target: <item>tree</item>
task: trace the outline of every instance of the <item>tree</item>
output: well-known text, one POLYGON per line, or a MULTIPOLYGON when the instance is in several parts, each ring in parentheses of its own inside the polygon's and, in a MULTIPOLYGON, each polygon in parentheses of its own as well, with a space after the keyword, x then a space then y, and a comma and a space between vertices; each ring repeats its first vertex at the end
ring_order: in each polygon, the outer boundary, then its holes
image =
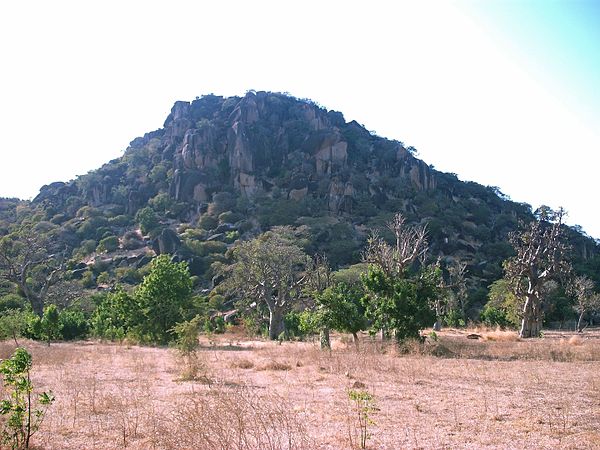
POLYGON ((594 292, 595 285, 592 280, 584 276, 579 276, 574 278, 570 289, 575 298, 575 303, 574 308, 578 315, 577 330, 582 333, 583 329, 583 323, 584 315, 588 312, 596 311, 600 309, 600 294, 594 292))
POLYGON ((553 277, 564 274, 570 270, 566 258, 567 247, 564 241, 562 230, 562 224, 565 213, 562 208, 555 212, 546 207, 539 210, 536 219, 521 231, 510 233, 509 240, 516 252, 515 256, 505 261, 504 265, 506 276, 511 282, 517 294, 524 298, 521 326, 519 336, 523 338, 538 337, 541 331, 543 316, 543 304, 542 289, 545 282, 553 277))
POLYGON ((45 301, 50 287, 58 281, 63 268, 63 259, 61 255, 51 251, 51 245, 48 237, 29 228, 23 228, 0 239, 0 278, 15 284, 29 302, 34 312, 41 318, 43 314, 45 301))
POLYGON ((152 261, 150 271, 136 291, 134 296, 143 320, 136 325, 142 336, 147 337, 154 342, 166 343, 169 339, 170 331, 178 322, 185 320, 186 311, 190 308, 193 283, 186 262, 172 263, 169 255, 160 255, 152 261))
POLYGON ((312 315, 312 320, 315 321, 319 328, 333 329, 342 332, 352 333, 354 344, 358 347, 358 332, 367 328, 368 324, 365 315, 365 309, 361 301, 364 295, 364 291, 361 285, 349 285, 342 283, 338 283, 330 286, 316 295, 315 300, 316 307, 312 315))
POLYGON ((402 277, 407 268, 414 262, 425 255, 428 250, 426 226, 409 226, 405 224, 405 218, 398 212, 387 225, 388 229, 392 232, 395 238, 395 245, 393 246, 388 243, 374 232, 367 242, 367 247, 363 255, 364 261, 377 267, 388 276, 395 277, 402 277))
POLYGON ((159 226, 159 221, 157 216, 154 210, 150 207, 146 207, 141 209, 136 213, 135 220, 140 224, 140 228, 143 234, 147 234, 154 229, 159 226))
POLYGON ((309 262, 309 258, 297 245, 293 243, 285 228, 280 230, 267 232, 252 240, 241 243, 233 251, 234 263, 222 270, 226 278, 224 285, 226 289, 242 298, 246 298, 266 306, 269 312, 269 339, 277 339, 281 333, 285 331, 284 316, 300 296, 306 280, 304 272, 309 262))
POLYGON ((417 259, 423 259, 428 249, 425 226, 407 226, 401 214, 396 214, 394 218, 388 225, 395 238, 395 245, 392 246, 374 234, 368 241, 363 259, 370 264, 368 273, 361 278, 367 291, 364 301, 367 317, 372 320, 373 328, 381 331, 384 338, 392 331, 398 341, 413 337, 418 339, 420 329, 430 325, 436 318, 430 304, 440 295, 439 289, 441 272, 437 265, 423 268, 412 274, 408 271, 417 259))

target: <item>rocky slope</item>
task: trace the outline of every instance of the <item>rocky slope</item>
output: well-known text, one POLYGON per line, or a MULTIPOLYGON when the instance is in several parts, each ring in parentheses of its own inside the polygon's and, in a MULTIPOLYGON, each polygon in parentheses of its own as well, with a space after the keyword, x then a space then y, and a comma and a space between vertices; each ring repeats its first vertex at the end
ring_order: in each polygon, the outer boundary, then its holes
MULTIPOLYGON (((336 267, 359 262, 360 252, 369 230, 383 225, 398 210, 412 222, 427 223, 434 257, 465 260, 469 265, 470 287, 473 304, 484 300, 487 285, 502 275, 501 262, 512 252, 506 241, 507 234, 533 217, 530 206, 509 201, 495 188, 458 180, 455 175, 439 172, 418 158, 404 144, 373 135, 357 122, 346 122, 341 113, 326 110, 311 102, 271 92, 249 92, 243 97, 204 96, 191 102, 176 102, 162 128, 133 140, 123 156, 73 181, 54 183, 43 187, 29 207, 43 215, 45 220, 58 229, 75 257, 94 270, 94 278, 100 274, 93 266, 96 256, 104 261, 104 270, 112 280, 127 271, 129 256, 135 268, 146 262, 145 254, 172 253, 191 262, 193 272, 210 288, 212 263, 226 259, 225 250, 237 239, 249 237, 276 225, 295 225, 307 251, 325 253, 336 267), (155 216, 153 226, 145 234, 139 232, 140 211, 155 216), (98 248, 103 239, 118 237, 118 248, 98 248), (111 266, 111 252, 120 256, 111 266)), ((598 254, 596 242, 574 231, 568 232, 581 265, 598 254)), ((3 208, 7 218, 13 206, 3 208)))

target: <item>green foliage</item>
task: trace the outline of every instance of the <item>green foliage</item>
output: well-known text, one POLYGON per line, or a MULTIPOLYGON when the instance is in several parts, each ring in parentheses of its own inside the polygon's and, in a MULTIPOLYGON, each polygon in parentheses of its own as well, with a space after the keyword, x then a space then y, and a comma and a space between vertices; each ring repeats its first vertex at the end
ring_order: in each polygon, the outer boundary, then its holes
POLYGON ((409 338, 420 338, 420 330, 432 324, 435 320, 435 314, 430 304, 440 294, 439 289, 440 269, 435 267, 429 267, 410 277, 395 277, 386 275, 381 269, 375 266, 370 266, 367 275, 363 276, 363 281, 367 294, 363 299, 367 317, 372 321, 373 330, 383 330, 385 336, 392 331, 397 340, 401 341, 409 338))
POLYGON ((307 331, 311 330, 315 331, 324 327, 344 332, 355 334, 367 328, 368 324, 365 314, 365 309, 361 300, 364 295, 364 292, 361 285, 348 285, 341 282, 327 288, 322 292, 315 295, 315 310, 312 312, 303 316, 302 324, 301 328, 307 331))
POLYGON ((350 389, 348 392, 348 398, 353 404, 356 417, 356 423, 360 434, 359 441, 359 447, 362 449, 366 449, 367 441, 371 436, 369 432, 370 427, 375 424, 371 416, 373 412, 378 411, 372 394, 367 391, 350 389))
POLYGON ((23 310, 26 304, 24 298, 19 295, 10 293, 0 297, 0 314, 6 311, 11 310, 23 310))
POLYGON ((45 341, 48 343, 53 340, 58 340, 62 338, 62 325, 60 321, 60 317, 57 306, 53 304, 44 307, 43 317, 39 318, 38 316, 31 316, 28 327, 28 333, 32 338, 45 341))
POLYGON ((142 233, 147 234, 158 227, 159 223, 158 217, 153 209, 149 207, 141 208, 136 214, 135 221, 140 224, 140 226, 142 233))
POLYGON ((136 291, 135 298, 144 320, 137 325, 142 335, 149 337, 152 342, 165 343, 169 340, 169 330, 183 319, 191 304, 192 284, 187 263, 175 263, 171 262, 169 255, 160 255, 152 261, 150 271, 136 291))
POLYGON ((65 340, 72 340, 85 338, 88 334, 89 328, 88 322, 83 311, 80 309, 73 308, 71 309, 66 309, 61 311, 59 315, 59 327, 61 331, 61 337, 65 340))
POLYGON ((198 341, 200 326, 202 319, 201 315, 197 315, 189 321, 184 321, 176 324, 172 329, 172 331, 175 336, 175 346, 182 355, 185 356, 195 353, 199 346, 199 341, 198 341))
POLYGON ((7 416, 3 427, 1 436, 3 444, 7 444, 13 449, 28 449, 31 437, 39 428, 44 418, 47 408, 55 401, 52 392, 42 392, 37 399, 37 407, 33 402, 32 395, 34 388, 30 376, 30 371, 32 367, 32 357, 24 348, 17 348, 9 359, 3 360, 0 364, 0 373, 3 377, 3 385, 9 396, 0 402, 0 415, 7 416))
POLYGON ((202 216, 201 216, 199 220, 198 221, 198 227, 201 229, 209 231, 215 229, 218 225, 218 219, 215 217, 211 215, 206 214, 202 216))
POLYGON ((481 314, 481 319, 487 326, 497 326, 515 328, 519 326, 521 319, 521 311, 522 303, 515 294, 510 281, 505 279, 500 279, 491 284, 489 288, 488 300, 481 314))
POLYGON ((290 311, 284 316, 285 336, 286 339, 301 338, 305 335, 304 330, 302 326, 302 313, 294 311, 290 311))
POLYGON ((119 245, 119 240, 116 236, 112 235, 100 240, 98 247, 95 249, 99 253, 107 253, 112 252, 118 249, 119 245))
POLYGON ((105 339, 112 340, 119 340, 123 339, 131 328, 141 320, 140 316, 140 312, 132 296, 118 285, 115 290, 102 299, 93 314, 90 320, 91 330, 92 335, 105 339))
POLYGON ((23 311, 15 309, 8 309, 10 310, 5 310, 0 313, 0 341, 11 337, 17 344, 17 339, 23 335, 27 331, 28 314, 23 311))
POLYGON ((166 193, 159 193, 153 198, 148 201, 148 205, 155 211, 161 214, 165 214, 173 205, 173 201, 171 197, 166 193))

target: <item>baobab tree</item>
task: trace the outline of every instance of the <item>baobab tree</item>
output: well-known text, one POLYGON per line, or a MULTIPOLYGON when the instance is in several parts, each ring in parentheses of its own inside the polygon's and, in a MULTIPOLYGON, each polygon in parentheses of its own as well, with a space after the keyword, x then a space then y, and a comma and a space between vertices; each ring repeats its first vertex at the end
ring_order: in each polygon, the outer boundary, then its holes
POLYGON ((269 339, 277 339, 284 330, 284 315, 291 310, 295 300, 300 298, 307 280, 306 271, 311 259, 295 244, 286 235, 286 230, 278 230, 268 232, 252 240, 241 243, 233 249, 234 263, 222 269, 225 280, 223 285, 229 292, 237 294, 240 298, 244 298, 255 301, 259 305, 266 305, 269 312, 269 339))
POLYGON ((43 234, 27 228, 23 228, 0 239, 0 278, 16 285, 29 302, 34 313, 42 317, 46 298, 50 287, 58 281, 64 267, 64 259, 60 253, 55 253, 50 250, 51 244, 48 238, 43 234))
POLYGON ((566 253, 567 249, 562 232, 562 226, 565 213, 562 208, 555 212, 546 207, 540 209, 537 218, 522 230, 509 234, 509 240, 515 250, 516 255, 504 262, 506 276, 511 282, 517 295, 523 297, 522 321, 519 336, 522 338, 539 337, 541 330, 543 318, 543 302, 542 289, 545 282, 568 272, 570 267, 566 259, 566 253))

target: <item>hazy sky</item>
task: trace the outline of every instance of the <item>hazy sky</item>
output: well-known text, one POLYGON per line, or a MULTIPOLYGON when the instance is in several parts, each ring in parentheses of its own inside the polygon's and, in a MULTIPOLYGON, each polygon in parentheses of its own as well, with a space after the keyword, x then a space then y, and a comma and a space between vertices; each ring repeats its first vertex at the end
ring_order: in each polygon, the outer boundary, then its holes
POLYGON ((285 91, 339 111, 381 135, 417 147, 421 158, 441 170, 455 173, 462 179, 497 186, 516 201, 567 208, 570 224, 579 224, 592 236, 600 238, 600 210, 596 197, 599 174, 600 126, 600 1, 370 1, 97 1, 1 1, 0 6, 0 119, 1 135, 0 196, 33 197, 44 183, 72 179, 120 155, 134 137, 161 127, 173 103, 205 94, 242 95, 249 89, 285 91))

